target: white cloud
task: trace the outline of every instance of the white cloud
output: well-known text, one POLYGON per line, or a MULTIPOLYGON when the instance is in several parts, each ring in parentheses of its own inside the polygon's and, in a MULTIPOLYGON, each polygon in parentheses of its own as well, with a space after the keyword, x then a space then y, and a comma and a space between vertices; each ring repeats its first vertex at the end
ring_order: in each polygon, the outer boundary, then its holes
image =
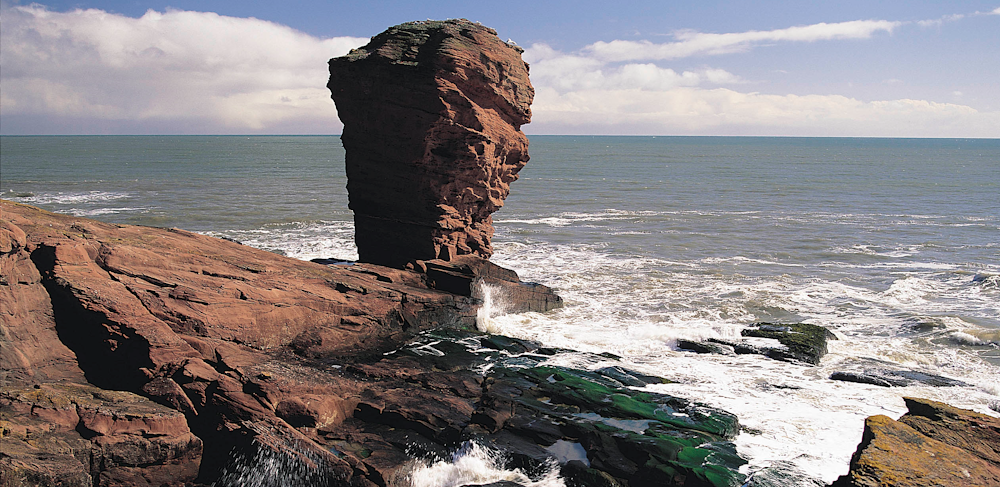
POLYGON ((744 82, 739 76, 722 69, 708 67, 680 72, 651 63, 633 63, 611 66, 595 58, 582 55, 561 53, 544 44, 535 44, 528 48, 524 54, 524 59, 531 64, 531 80, 534 85, 551 87, 560 92, 597 89, 627 89, 660 90, 681 86, 696 86, 706 83, 718 85, 740 83, 744 82))
POLYGON ((964 14, 952 14, 943 16, 937 19, 925 20, 918 21, 916 22, 919 26, 924 27, 940 26, 946 22, 951 22, 960 20, 966 17, 964 14))
POLYGON ((698 55, 714 55, 746 51, 756 44, 764 42, 811 42, 823 40, 848 39, 868 39, 877 32, 890 32, 903 23, 883 20, 858 20, 838 23, 823 23, 766 31, 753 31, 720 34, 691 31, 681 31, 674 34, 676 42, 655 44, 649 41, 634 41, 616 40, 608 42, 597 42, 586 47, 583 51, 604 62, 617 62, 643 60, 663 60, 676 59, 698 55))
POLYGON ((996 137, 1000 132, 1000 112, 982 113, 968 106, 907 99, 865 102, 857 99, 838 95, 773 95, 757 93, 743 93, 724 88, 707 89, 680 87, 660 91, 628 90, 583 90, 564 93, 545 87, 537 90, 533 124, 529 127, 530 133, 589 133, 630 134, 686 134, 777 135, 949 137, 996 137))
MULTIPOLYGON (((688 31, 675 34, 675 42, 657 44, 647 41, 596 42, 573 54, 562 53, 539 43, 527 49, 523 57, 531 64, 531 77, 536 90, 532 124, 525 129, 531 133, 696 134, 757 135, 987 137, 1000 137, 1000 112, 980 112, 968 106, 911 99, 865 101, 838 95, 793 95, 745 93, 719 86, 746 82, 727 70, 709 67, 677 71, 650 62, 746 50, 765 42, 807 42, 842 39, 866 39, 879 32, 891 32, 904 22, 869 20, 828 24, 823 23, 784 29, 724 34, 710 34, 688 31)), ((881 82, 888 85, 903 85, 903 80, 891 78, 881 82)), ((959 20, 961 15, 942 17, 942 21, 959 20)))
MULTIPOLYGON (((132 128, 146 125, 151 133, 338 133, 341 127, 327 89, 327 60, 365 43, 369 39, 346 37, 320 39, 268 21, 188 11, 149 12, 137 19, 95 10, 56 12, 35 5, 3 8, 0 36, 0 113, 5 133, 20 133, 11 121, 36 120, 39 127, 76 123, 62 133, 101 133, 93 127, 106 123, 114 133, 139 133, 132 128)), ((918 100, 865 101, 837 95, 782 95, 738 92, 732 88, 746 82, 739 75, 718 67, 705 66, 677 69, 656 64, 672 58, 745 50, 767 42, 806 42, 837 39, 861 39, 892 30, 902 23, 883 21, 858 21, 726 34, 678 33, 672 43, 617 41, 595 43, 575 53, 564 53, 537 43, 524 52, 537 93, 529 133, 706 134, 906 136, 1000 136, 1000 113, 980 112, 966 106, 918 100)))
POLYGON ((269 127, 292 120, 307 127, 310 121, 322 126, 321 132, 328 132, 331 125, 338 126, 335 108, 325 87, 328 75, 325 61, 366 43, 369 39, 347 37, 320 39, 279 24, 251 18, 233 18, 210 13, 169 10, 163 13, 150 11, 138 19, 92 9, 59 13, 33 5, 4 8, 2 20, 2 114, 6 117, 18 115, 168 122, 198 121, 219 127, 221 132, 267 131, 269 127))

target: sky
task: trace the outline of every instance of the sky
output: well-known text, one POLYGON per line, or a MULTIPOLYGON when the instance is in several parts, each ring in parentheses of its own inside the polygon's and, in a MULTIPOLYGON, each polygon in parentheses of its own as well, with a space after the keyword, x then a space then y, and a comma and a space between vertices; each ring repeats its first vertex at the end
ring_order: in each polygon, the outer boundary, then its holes
POLYGON ((343 55, 392 25, 413 20, 463 18, 481 22, 524 48, 535 93, 532 123, 522 129, 531 134, 841 136, 862 137, 1000 137, 1000 1, 845 1, 831 2, 751 1, 716 2, 600 1, 471 2, 467 1, 224 1, 220 0, 116 1, 44 1, 37 3, 0 0, 0 134, 339 134, 342 127, 326 86, 328 58, 343 55))

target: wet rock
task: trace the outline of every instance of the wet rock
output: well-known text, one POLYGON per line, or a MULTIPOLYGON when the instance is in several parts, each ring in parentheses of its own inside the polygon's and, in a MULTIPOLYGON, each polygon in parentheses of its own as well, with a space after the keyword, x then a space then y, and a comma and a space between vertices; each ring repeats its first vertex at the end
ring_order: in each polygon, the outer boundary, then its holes
POLYGON ((777 461, 770 466, 754 472, 743 487, 825 487, 827 484, 821 480, 810 476, 799 468, 794 463, 787 461, 777 461))
POLYGON ((354 417, 338 430, 329 431, 330 441, 356 444, 355 450, 370 452, 363 462, 387 479, 400 474, 398 461, 374 461, 370 458, 406 458, 405 452, 429 458, 442 458, 441 451, 471 440, 500 451, 507 461, 502 467, 530 472, 540 472, 559 461, 565 477, 579 485, 598 486, 649 485, 737 485, 743 478, 737 471, 743 463, 729 441, 740 430, 735 416, 681 398, 637 390, 623 383, 643 384, 660 383, 662 379, 615 366, 590 371, 543 365, 551 356, 537 354, 533 342, 457 330, 436 330, 422 334, 414 342, 368 366, 351 366, 353 373, 364 373, 368 388, 354 417), (403 439, 391 440, 384 429, 388 427, 403 439))
POLYGON ((463 296, 469 296, 482 300, 489 299, 498 313, 518 313, 530 311, 543 312, 563 306, 563 301, 552 289, 540 284, 521 281, 515 271, 504 268, 476 255, 465 255, 453 258, 451 261, 437 260, 416 262, 416 268, 424 270, 429 287, 463 296))
POLYGON ((969 385, 961 381, 935 374, 902 368, 892 363, 875 359, 856 359, 840 365, 846 370, 840 370, 832 373, 829 378, 835 380, 868 384, 884 387, 905 387, 918 384, 937 387, 964 386, 969 385))
POLYGON ((783 360, 792 360, 817 365, 828 350, 827 341, 837 339, 833 333, 821 326, 803 323, 785 324, 758 323, 752 328, 741 330, 741 336, 774 339, 784 346, 787 350, 769 350, 766 355, 783 360))
POLYGON ((530 121, 533 92, 520 48, 500 40, 494 30, 464 19, 460 20, 411 22, 395 26, 372 38, 369 44, 331 61, 329 87, 344 127, 341 139, 345 148, 350 207, 355 213, 356 240, 361 261, 399 268, 415 260, 450 260, 460 255, 476 255, 488 259, 492 253, 492 213, 501 207, 519 170, 528 162, 528 140, 519 128, 530 121))
POLYGON ((942 403, 916 398, 904 398, 909 410, 898 422, 881 415, 869 417, 866 421, 862 440, 852 459, 849 473, 833 484, 837 487, 870 486, 875 485, 888 487, 922 485, 957 486, 1000 486, 1000 463, 997 455, 1000 436, 1000 419, 952 407, 942 403))
POLYGON ((722 343, 718 343, 711 341, 697 341, 682 339, 677 339, 677 345, 679 349, 692 351, 698 353, 711 353, 723 355, 732 355, 736 354, 734 346, 729 345, 722 343))
POLYGON ((778 360, 816 365, 827 352, 827 341, 836 338, 834 334, 822 326, 801 323, 786 324, 759 323, 741 331, 741 335, 746 338, 742 340, 731 340, 712 338, 700 341, 681 339, 677 341, 678 348, 699 353, 711 353, 727 355, 738 354, 754 354, 763 355, 778 360), (776 342, 766 343, 771 340, 776 342))

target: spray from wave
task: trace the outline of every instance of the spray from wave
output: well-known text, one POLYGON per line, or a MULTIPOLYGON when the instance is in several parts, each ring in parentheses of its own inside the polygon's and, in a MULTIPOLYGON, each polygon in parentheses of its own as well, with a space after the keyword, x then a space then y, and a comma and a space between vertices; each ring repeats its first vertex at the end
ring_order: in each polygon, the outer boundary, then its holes
POLYGON ((519 469, 504 469, 509 460, 501 452, 472 441, 467 441, 449 459, 434 461, 416 461, 407 469, 401 484, 410 487, 458 487, 466 485, 478 485, 504 481, 514 482, 525 487, 566 487, 564 480, 560 478, 558 464, 553 461, 533 476, 519 469))

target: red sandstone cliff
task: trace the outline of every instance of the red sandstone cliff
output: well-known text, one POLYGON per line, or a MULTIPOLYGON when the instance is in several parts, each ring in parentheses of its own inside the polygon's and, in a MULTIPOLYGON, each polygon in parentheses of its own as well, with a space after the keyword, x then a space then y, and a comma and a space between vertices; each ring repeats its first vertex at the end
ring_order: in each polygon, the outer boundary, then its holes
POLYGON ((370 44, 330 61, 330 89, 344 127, 342 139, 345 148, 350 206, 355 213, 356 240, 361 261, 400 267, 414 260, 449 259, 468 253, 485 258, 491 257, 492 214, 503 205, 511 183, 528 160, 528 140, 519 127, 529 122, 534 91, 528 79, 528 65, 521 60, 521 49, 500 40, 494 30, 466 20, 410 22, 390 28, 372 39, 370 44))

